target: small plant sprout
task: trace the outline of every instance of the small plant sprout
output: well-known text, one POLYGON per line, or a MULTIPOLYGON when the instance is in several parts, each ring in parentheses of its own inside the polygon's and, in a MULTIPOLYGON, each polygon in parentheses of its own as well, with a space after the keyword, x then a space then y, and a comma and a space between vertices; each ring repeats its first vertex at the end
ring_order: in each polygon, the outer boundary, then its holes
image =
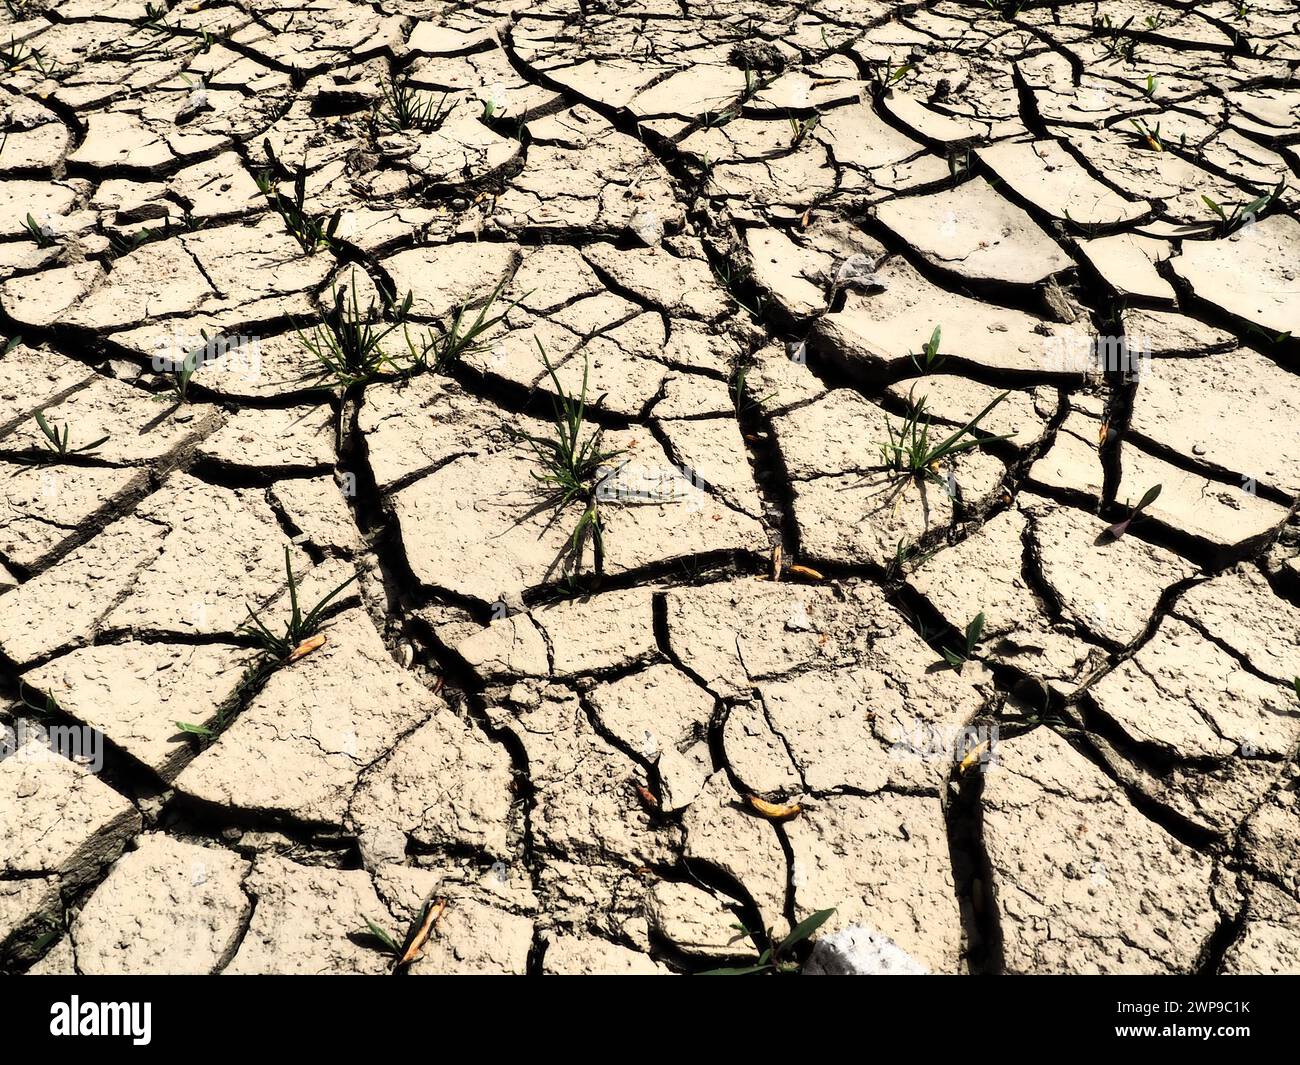
POLYGON ((923 553, 915 542, 899 539, 896 543, 894 555, 886 567, 885 574, 885 580, 891 581, 901 576, 905 568, 910 567, 914 570, 922 565, 937 553, 937 548, 923 553))
POLYGON ((1220 204, 1207 195, 1202 195, 1202 200, 1217 219, 1217 228, 1220 236, 1226 236, 1255 220, 1272 207, 1285 188, 1286 183, 1284 178, 1279 180, 1278 184, 1266 193, 1247 203, 1234 205, 1228 208, 1220 204))
POLYGON ((366 930, 361 934, 372 938, 380 944, 385 952, 394 958, 396 968, 406 965, 417 959, 430 937, 439 919, 449 906, 446 900, 435 901, 431 899, 423 903, 401 944, 381 926, 369 918, 365 918, 366 930))
POLYGON ((43 223, 38 223, 30 212, 23 223, 23 227, 37 245, 42 248, 54 246, 57 242, 54 227, 48 219, 43 223))
POLYGON ((203 364, 204 357, 211 347, 211 339, 205 330, 200 330, 204 344, 186 353, 179 365, 172 367, 170 371, 171 392, 179 405, 188 402, 188 388, 194 375, 203 364))
POLYGON ((741 99, 742 103, 749 100, 770 86, 776 79, 776 73, 763 75, 751 67, 744 67, 745 87, 741 99))
POLYGON ((378 127, 393 132, 412 130, 431 132, 437 130, 444 122, 450 110, 446 103, 447 94, 443 93, 437 100, 432 93, 421 92, 412 85, 409 77, 390 77, 383 87, 383 98, 375 113, 375 122, 378 127))
POLYGON ((119 258, 129 254, 151 240, 161 235, 160 229, 155 228, 143 227, 130 233, 113 233, 109 235, 109 243, 115 257, 119 258))
POLYGON ((913 353, 909 356, 913 364, 920 373, 925 374, 936 372, 946 360, 939 352, 941 337, 941 327, 935 326, 929 340, 923 345, 921 354, 913 353))
POLYGON ((512 434, 529 445, 542 472, 529 472, 547 491, 542 507, 553 509, 557 517, 569 504, 578 503, 583 509, 571 538, 570 547, 579 562, 587 535, 592 539, 598 569, 603 555, 603 526, 597 490, 607 463, 621 454, 622 450, 605 450, 601 448, 602 429, 586 432, 588 365, 585 356, 581 392, 575 396, 564 389, 541 342, 537 344, 556 395, 553 405, 553 435, 544 436, 511 429, 512 434))
POLYGON ((1130 123, 1137 132, 1141 141, 1152 151, 1161 152, 1165 151, 1164 144, 1161 138, 1160 123, 1156 123, 1154 127, 1150 127, 1141 117, 1130 119, 1130 123))
MULTIPOLYGON (((713 969, 700 975, 724 975, 728 976, 786 974, 797 973, 800 967, 798 962, 791 957, 794 948, 810 938, 835 912, 834 908, 814 912, 803 920, 779 943, 764 950, 753 964, 747 966, 713 969)), ((751 934, 743 926, 735 925, 739 932, 737 939, 751 934)), ((771 942, 771 929, 767 937, 771 942)))
POLYGON ((63 712, 52 695, 46 694, 43 701, 37 702, 32 700, 27 693, 29 689, 25 682, 19 679, 19 698, 25 708, 41 715, 53 715, 63 712))
POLYGON ((465 356, 483 350, 487 345, 479 338, 504 320, 514 303, 497 313, 491 313, 507 284, 503 279, 479 308, 473 320, 466 323, 472 308, 469 301, 459 307, 443 335, 427 334, 417 345, 407 329, 406 338, 414 369, 445 373, 463 360, 465 356))
POLYGON ((799 117, 792 114, 787 116, 791 131, 791 148, 797 148, 803 141, 820 123, 821 114, 816 114, 806 117, 799 117))
POLYGON ((1144 96, 1148 98, 1153 98, 1158 86, 1158 80, 1153 74, 1148 74, 1146 80, 1145 87, 1142 91, 1144 96))
POLYGON ((108 441, 109 437, 106 435, 88 444, 74 447, 70 443, 71 426, 66 423, 60 428, 52 427, 41 411, 36 411, 34 417, 43 437, 42 443, 53 453, 61 457, 77 455, 89 455, 108 441))
POLYGON ((1126 33, 1134 21, 1134 16, 1130 16, 1121 24, 1115 25, 1109 14, 1103 14, 1100 19, 1093 18, 1093 29, 1104 37, 1105 58, 1132 62, 1138 39, 1126 33))
POLYGON ((370 381, 394 366, 384 349, 383 342, 401 324, 410 308, 414 296, 409 292, 395 314, 398 321, 383 323, 380 308, 372 300, 364 312, 359 306, 354 275, 352 284, 335 288, 333 308, 326 314, 324 326, 316 325, 309 336, 299 332, 299 343, 322 364, 321 378, 331 379, 343 389, 370 381))
POLYGON ((891 60, 887 59, 876 62, 871 69, 871 76, 876 94, 880 95, 886 92, 913 72, 913 65, 907 62, 894 66, 891 60))
POLYGON ((389 932, 368 917, 364 918, 367 929, 367 933, 380 943, 386 952, 396 958, 401 955, 402 951, 400 946, 389 932))
POLYGON ((763 396, 756 396, 750 388, 748 378, 751 367, 741 366, 735 372, 732 379, 736 417, 741 419, 751 412, 762 412, 765 404, 774 397, 776 393, 770 393, 763 396))
POLYGON ((170 12, 165 3, 155 4, 148 0, 145 4, 145 11, 141 24, 145 27, 151 28, 162 32, 166 32, 166 27, 161 26, 162 19, 170 12))
POLYGON ((955 650, 946 646, 942 647, 940 652, 946 663, 954 670, 960 670, 963 664, 973 658, 978 644, 982 636, 985 625, 985 615, 982 611, 966 626, 961 646, 955 650))
POLYGON ((1046 725, 1061 729, 1070 729, 1070 723, 1052 707, 1052 691, 1041 677, 1027 677, 1013 698, 1001 701, 995 712, 999 720, 1018 726, 1031 726, 1046 725), (1034 690, 1031 695, 1031 685, 1034 690))
POLYGON ((1009 20, 1017 17, 1027 0, 984 0, 985 5, 995 11, 1003 18, 1009 20))
POLYGON ((16 43, 12 35, 11 35, 8 47, 0 46, 0 67, 7 71, 16 71, 21 69, 23 64, 34 58, 34 52, 22 43, 16 43))
POLYGON ((1069 208, 1067 206, 1064 211, 1065 216, 1068 221, 1077 228, 1082 231, 1091 239, 1096 235, 1098 228, 1098 224, 1080 221, 1073 218, 1069 208))
POLYGON ((329 605, 350 585, 358 580, 359 574, 354 574, 326 595, 304 614, 299 603, 297 581, 292 572, 290 549, 286 544, 284 551, 286 576, 290 600, 291 612, 282 635, 277 635, 250 606, 246 607, 250 618, 244 624, 265 654, 276 662, 285 663, 295 661, 321 646, 325 641, 319 630, 329 605))
POLYGON ((767 303, 767 293, 759 293, 752 305, 741 298, 737 291, 739 286, 749 281, 751 276, 746 269, 733 266, 728 259, 712 266, 712 272, 726 291, 727 297, 753 317, 761 318, 767 303))
POLYGON ((1126 533, 1133 522, 1139 518, 1144 510, 1160 496, 1162 485, 1158 484, 1147 490, 1127 518, 1108 527, 1106 532, 1113 539, 1118 539, 1126 533))
POLYGON ((329 248, 333 243, 342 214, 341 209, 336 209, 328 219, 309 215, 305 209, 307 172, 305 161, 299 163, 294 172, 292 200, 279 190, 274 174, 282 168, 268 139, 263 146, 267 163, 257 176, 257 184, 306 254, 313 255, 322 248, 329 248))
POLYGON ((954 456, 990 441, 1009 439, 1009 434, 979 438, 971 435, 979 426, 980 421, 1008 396, 1009 392, 1003 392, 967 423, 937 444, 931 441, 931 424, 924 397, 911 403, 911 412, 906 416, 900 429, 896 431, 886 415, 885 422, 888 440, 877 444, 886 467, 900 476, 916 480, 928 480, 947 488, 949 482, 938 473, 938 465, 954 456))
POLYGON ((506 110, 505 98, 505 90, 503 85, 497 84, 479 93, 482 104, 481 119, 487 123, 501 117, 506 110))

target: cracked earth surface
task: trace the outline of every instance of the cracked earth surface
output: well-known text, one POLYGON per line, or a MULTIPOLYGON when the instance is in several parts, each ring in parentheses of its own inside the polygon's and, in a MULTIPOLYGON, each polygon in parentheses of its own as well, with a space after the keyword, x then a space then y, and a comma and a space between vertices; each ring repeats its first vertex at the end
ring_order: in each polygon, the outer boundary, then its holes
POLYGON ((1300 434, 1300 86, 1300 15, 1289 0, 1055 3, 667 0, 40 2, 12 2, 0 16, 0 323, 9 342, 0 361, 0 721, 10 742, 0 763, 0 969, 40 973, 388 973, 395 963, 368 926, 402 944, 436 903, 432 932, 401 969, 416 973, 675 973, 742 964, 813 913, 834 909, 803 962, 810 973, 1264 973, 1300 971, 1300 434), (338 291, 371 307, 393 353, 484 312, 490 328, 448 363, 336 384, 303 342, 327 325, 338 291), (602 430, 601 543, 572 539, 584 502, 552 507, 524 435, 547 433, 557 392, 577 394, 587 381, 586 431, 602 430), (923 400, 936 442, 985 411, 974 440, 922 478, 899 477, 876 446, 923 400), (271 669, 247 624, 250 607, 274 628, 344 584, 308 653, 271 669), (199 340, 225 344, 176 397, 159 356, 199 340), (101 758, 54 746, 54 732, 103 741, 101 758), (1154 484, 1162 489, 1122 537, 1107 533, 1154 484), (425 118, 389 123, 397 87, 425 118), (330 226, 308 251, 293 231, 303 218, 330 226), (1120 340, 1141 366, 1096 358, 1120 340), (944 662, 979 616, 965 662, 944 662), (70 445, 53 453, 36 413, 70 445))

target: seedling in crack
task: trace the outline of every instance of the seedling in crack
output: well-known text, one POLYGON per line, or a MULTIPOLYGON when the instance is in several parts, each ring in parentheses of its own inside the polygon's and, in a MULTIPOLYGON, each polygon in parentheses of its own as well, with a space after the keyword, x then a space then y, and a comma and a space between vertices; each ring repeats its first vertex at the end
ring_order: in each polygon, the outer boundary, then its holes
POLYGON ((984 0, 985 5, 995 11, 1003 18, 1009 21, 1017 17, 1027 0, 984 0))
POLYGON ((750 305, 740 298, 736 290, 740 285, 749 283, 753 277, 745 267, 733 265, 730 260, 725 259, 711 265, 711 270, 718 282, 726 291, 726 296, 755 318, 761 318, 767 302, 767 293, 759 293, 754 304, 750 305))
POLYGON ((965 631, 962 645, 955 650, 946 646, 941 648, 940 652, 946 663, 954 670, 960 670, 964 663, 973 658, 978 644, 982 636, 985 625, 985 614, 981 611, 968 625, 965 631))
POLYGON ((1240 48, 1243 54, 1250 58, 1263 59, 1275 51, 1278 46, 1276 41, 1264 46, 1259 45, 1245 34, 1232 31, 1231 35, 1234 46, 1240 48))
MULTIPOLYGON (((213 740, 226 728, 237 709, 261 684, 275 669, 279 663, 264 656, 260 656, 248 664, 232 695, 218 706, 216 713, 207 725, 178 720, 172 721, 180 733, 196 737, 204 747, 213 740)), ((324 641, 324 636, 317 636, 317 640, 324 641)))
POLYGON ((257 177, 257 184, 306 254, 314 255, 318 250, 332 246, 341 218, 341 210, 335 210, 328 219, 308 214, 306 210, 306 181, 307 173, 305 159, 294 171, 292 200, 279 190, 274 174, 282 169, 268 139, 263 146, 267 163, 257 177))
MULTIPOLYGON (((801 922, 780 942, 762 951, 753 965, 723 968, 706 971, 700 975, 777 975, 797 973, 800 967, 799 963, 791 957, 794 948, 810 938, 835 912, 834 907, 815 912, 801 922)), ((750 935, 749 930, 737 925, 741 936, 750 935)), ((767 937, 771 942, 771 929, 767 937)))
POLYGON ((745 87, 741 97, 742 104, 748 101, 771 85, 779 75, 774 72, 762 74, 750 67, 744 67, 745 87))
POLYGON ((44 929, 31 941, 30 950, 35 954, 39 954, 62 934, 63 929, 51 919, 46 918, 36 926, 44 929))
POLYGON ((803 119, 792 114, 787 116, 791 131, 791 148, 797 148, 803 141, 819 124, 821 116, 817 113, 803 119))
POLYGON ((931 441, 931 424, 924 397, 911 403, 911 412, 906 416, 900 429, 896 432, 887 415, 884 420, 889 441, 876 443, 886 467, 901 477, 917 480, 927 480, 947 488, 949 482, 938 473, 939 465, 966 451, 992 441, 1009 439, 1010 434, 981 437, 971 435, 987 415, 1008 396, 1010 392, 1003 392, 967 423, 937 444, 931 441))
POLYGON ((552 435, 544 436, 511 429, 512 435, 529 445, 542 472, 530 471, 531 476, 548 491, 542 507, 552 509, 557 516, 571 504, 580 504, 583 509, 570 540, 570 548, 580 563, 585 538, 592 537, 598 569, 603 555, 603 526, 598 489, 608 462, 621 454, 623 450, 606 450, 601 447, 603 432, 599 427, 589 433, 585 424, 589 366, 585 356, 581 392, 575 396, 564 389, 541 342, 535 339, 556 395, 553 405, 552 435))
POLYGON ((375 111, 374 119, 377 127, 393 132, 412 130, 423 132, 433 132, 440 128, 450 112, 450 108, 446 104, 447 94, 443 93, 437 100, 432 93, 425 93, 415 88, 408 77, 399 77, 390 77, 383 87, 383 99, 375 111))
POLYGON ((211 346, 211 340, 205 330, 200 330, 204 344, 186 353, 179 366, 172 368, 170 372, 171 392, 179 405, 188 402, 188 387, 194 375, 203 364, 204 357, 211 346))
POLYGON ((892 65, 892 60, 883 60, 875 63, 871 69, 871 77, 876 97, 883 95, 894 86, 912 73, 914 68, 911 63, 903 63, 897 66, 892 65))
POLYGON ((348 586, 358 580, 359 574, 354 574, 322 598, 307 612, 303 613, 299 603, 297 582, 292 571, 290 550, 287 545, 284 550, 286 574, 291 608, 291 612, 282 635, 277 635, 251 606, 247 606, 249 618, 244 624, 264 652, 276 662, 287 662, 322 644, 323 640, 308 647, 316 638, 328 607, 348 586))
POLYGON ((1064 211, 1066 219, 1073 225, 1085 233, 1089 239, 1093 239, 1097 234, 1099 228, 1097 223, 1090 223, 1074 219, 1068 207, 1064 211))
POLYGON ((401 955, 402 949, 392 935, 370 918, 364 918, 366 926, 366 932, 361 934, 367 934, 382 945, 385 952, 396 958, 401 955))
POLYGON ((941 327, 936 326, 933 331, 929 340, 923 346, 920 355, 913 353, 909 356, 914 365, 921 374, 936 373, 946 360, 939 352, 941 337, 941 327))
POLYGON ((155 4, 148 0, 145 4, 145 11, 140 23, 142 27, 161 32, 167 32, 168 28, 162 25, 162 21, 169 12, 166 4, 155 4))
POLYGON ((395 938, 370 918, 365 917, 366 931, 359 934, 377 941, 386 953, 394 957, 396 969, 404 966, 417 959, 432 934, 437 922, 448 907, 447 900, 430 900, 424 902, 410 926, 403 942, 400 946, 395 938))
POLYGON ((26 683, 19 679, 19 698, 24 707, 38 714, 45 716, 61 713, 61 709, 52 695, 47 694, 42 702, 38 703, 31 700, 27 693, 28 689, 26 683))
POLYGON ((144 227, 128 234, 115 233, 109 235, 109 243, 115 257, 119 258, 129 254, 145 244, 164 234, 159 229, 144 227))
POLYGON ((354 275, 353 283, 335 288, 333 308, 325 315, 325 324, 314 326, 310 335, 299 332, 299 343, 321 363, 321 378, 331 379, 343 389, 370 381, 395 366, 383 347, 384 340, 402 323, 412 304, 413 295, 409 292, 395 313, 396 321, 388 323, 383 322, 380 310, 372 299, 366 310, 362 311, 358 302, 354 275))
POLYGON ((23 227, 39 247, 44 248, 55 246, 57 242, 52 226, 48 223, 42 224, 37 222, 31 213, 28 213, 24 222, 23 227))
POLYGON ((1162 485, 1158 484, 1146 491, 1137 505, 1127 518, 1108 527, 1106 531, 1112 539, 1119 539, 1127 532, 1131 524, 1141 516, 1142 511, 1158 498, 1162 489, 1162 485))
POLYGON ((1217 228, 1220 236, 1226 236, 1246 225, 1254 221, 1272 207, 1285 188, 1286 183, 1283 177, 1273 189, 1250 202, 1236 205, 1226 208, 1207 195, 1202 195, 1202 200, 1217 218, 1217 228))
POLYGON ((483 350, 486 346, 479 338, 502 321, 513 307, 514 302, 498 313, 489 315, 507 285, 507 280, 502 280, 480 307, 472 322, 465 324, 472 309, 469 301, 460 306, 447 329, 441 336, 429 332, 417 345, 406 330, 407 345, 411 356, 413 369, 445 373, 463 361, 466 356, 483 350))
POLYGON ((54 454, 63 457, 91 454, 109 440, 109 436, 106 435, 88 444, 74 447, 71 443, 71 425, 65 422, 62 427, 52 426, 41 411, 37 411, 33 416, 43 436, 42 444, 54 454))
POLYGON ((1246 323, 1246 329, 1249 334, 1259 339, 1269 346, 1275 347, 1283 344, 1290 340, 1292 336, 1290 330, 1275 334, 1252 323, 1246 323))
POLYGON ((754 395, 748 384, 749 367, 742 366, 737 369, 733 376, 733 385, 735 412, 738 420, 742 419, 751 412, 762 412, 766 403, 775 396, 775 392, 760 396, 754 395))
POLYGON ((30 62, 39 67, 43 58, 38 50, 30 47, 20 42, 16 42, 11 34, 8 48, 0 46, 0 66, 6 71, 16 71, 22 69, 23 65, 30 62))
POLYGON ((1141 117, 1131 118, 1130 123, 1138 133, 1140 138, 1150 150, 1157 152, 1165 152, 1164 142, 1161 138, 1161 125, 1158 121, 1154 127, 1150 127, 1141 117))
POLYGON ((937 548, 923 553, 919 546, 914 542, 899 539, 896 543, 894 555, 886 567, 885 574, 886 581, 891 581, 900 577, 906 567, 911 567, 914 571, 936 554, 937 548))
POLYGON ((1126 32, 1134 21, 1134 16, 1130 16, 1121 24, 1116 27, 1109 14, 1104 14, 1098 19, 1094 16, 1093 31, 1104 37, 1105 58, 1132 62, 1137 43, 1137 39, 1126 32))

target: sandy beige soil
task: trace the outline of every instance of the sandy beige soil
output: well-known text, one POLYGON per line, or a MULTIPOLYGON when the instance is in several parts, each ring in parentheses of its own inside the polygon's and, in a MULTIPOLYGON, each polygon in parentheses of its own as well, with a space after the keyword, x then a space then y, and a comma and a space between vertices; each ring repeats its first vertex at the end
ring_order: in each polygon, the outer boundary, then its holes
POLYGON ((1300 278, 1300 18, 1290 0, 1077 3, 619 0, 273 0, 7 0, 0 34, 0 525, 0 970, 51 973, 676 973, 744 964, 814 913, 830 917, 795 955, 812 972, 1263 973, 1300 971, 1300 278))

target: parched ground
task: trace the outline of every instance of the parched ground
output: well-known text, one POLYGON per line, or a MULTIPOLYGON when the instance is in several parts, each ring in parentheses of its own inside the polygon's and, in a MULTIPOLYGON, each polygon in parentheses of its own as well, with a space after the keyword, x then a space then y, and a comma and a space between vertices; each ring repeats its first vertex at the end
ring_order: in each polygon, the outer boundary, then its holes
POLYGON ((667 0, 171 2, 7 0, 0 21, 0 443, 0 968, 23 972, 686 972, 743 964, 813 913, 831 910, 806 967, 821 972, 1264 973, 1300 970, 1300 536, 1293 518, 1300 478, 1300 33, 1290 0, 1065 3, 667 0), (567 497, 555 494, 556 412, 585 398, 575 437, 589 452, 567 497), (887 445, 899 435, 976 444, 900 473, 887 445))

